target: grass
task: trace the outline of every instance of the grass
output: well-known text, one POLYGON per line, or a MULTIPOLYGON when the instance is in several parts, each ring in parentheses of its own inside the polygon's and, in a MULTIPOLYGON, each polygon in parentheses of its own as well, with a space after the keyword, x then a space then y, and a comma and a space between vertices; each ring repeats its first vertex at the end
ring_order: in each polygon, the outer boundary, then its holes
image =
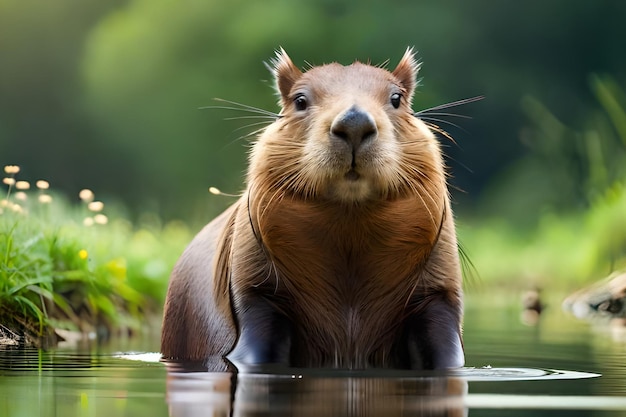
POLYGON ((460 237, 481 278, 477 281, 490 286, 528 288, 534 286, 569 291, 609 275, 616 270, 626 269, 626 95, 611 78, 593 75, 590 79, 590 86, 598 101, 598 108, 589 110, 589 117, 576 128, 566 126, 544 106, 531 98, 525 98, 523 104, 533 125, 524 131, 523 138, 531 150, 528 156, 516 162, 507 174, 493 180, 494 188, 479 210, 481 216, 461 218, 459 230, 460 237))
POLYGON ((475 267, 477 279, 468 283, 469 291, 483 287, 521 290, 538 287, 560 292, 569 292, 607 276, 613 271, 626 268, 626 184, 617 183, 601 196, 597 197, 588 209, 569 213, 547 211, 539 215, 538 222, 534 227, 520 228, 505 217, 481 219, 459 219, 459 237, 475 267))
POLYGON ((20 169, 10 165, 5 171, 6 197, 0 203, 0 322, 4 327, 3 335, 22 333, 23 340, 36 343, 54 340, 55 329, 71 330, 92 337, 140 330, 147 317, 160 313, 171 267, 192 236, 184 225, 175 222, 162 226, 157 222, 144 221, 136 228, 123 218, 108 218, 103 202, 95 201, 92 191, 82 190, 76 204, 71 204, 61 197, 50 193, 46 181, 38 182, 35 191, 24 181, 14 181, 20 169))

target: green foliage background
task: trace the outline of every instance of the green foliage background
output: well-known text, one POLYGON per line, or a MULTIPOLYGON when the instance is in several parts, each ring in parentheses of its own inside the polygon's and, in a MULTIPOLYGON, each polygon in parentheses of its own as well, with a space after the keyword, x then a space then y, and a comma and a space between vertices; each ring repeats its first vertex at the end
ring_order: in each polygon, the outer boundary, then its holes
POLYGON ((212 185, 233 193, 241 189, 246 153, 245 142, 237 139, 248 131, 239 129, 245 122, 225 121, 231 115, 221 110, 197 110, 219 97, 276 111, 276 99, 264 63, 278 46, 284 46, 296 63, 351 62, 356 59, 396 63, 407 45, 415 45, 424 64, 422 85, 415 101, 415 110, 484 93, 487 99, 457 111, 474 117, 461 123, 464 130, 448 127, 460 145, 447 147, 456 185, 468 193, 455 193, 459 211, 472 211, 493 178, 512 169, 532 148, 524 144, 525 132, 536 123, 528 103, 539 102, 566 126, 581 128, 596 103, 588 80, 594 74, 611 74, 616 84, 623 85, 626 75, 626 57, 623 53, 625 4, 612 1, 582 2, 499 2, 491 0, 432 2, 389 1, 235 1, 97 0, 89 2, 74 0, 0 0, 0 154, 4 163, 19 163, 27 176, 48 178, 52 185, 72 193, 85 186, 128 203, 134 214, 152 210, 167 218, 207 220, 229 202, 207 196, 206 188, 212 185))

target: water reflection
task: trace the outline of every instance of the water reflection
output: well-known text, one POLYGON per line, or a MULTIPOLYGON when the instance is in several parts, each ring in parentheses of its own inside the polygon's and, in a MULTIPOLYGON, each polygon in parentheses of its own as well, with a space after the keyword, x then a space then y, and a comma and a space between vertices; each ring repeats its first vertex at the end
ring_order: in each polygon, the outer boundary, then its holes
POLYGON ((467 416, 467 411, 464 405, 464 398, 467 393, 467 381, 460 377, 429 376, 400 378, 396 377, 380 377, 357 373, 352 376, 339 373, 333 376, 312 373, 282 374, 213 373, 183 372, 179 370, 169 370, 167 380, 167 401, 171 417, 214 416, 362 416, 467 416))
MULTIPOLYGON (((292 416, 468 416, 468 408, 490 408, 494 404, 503 409, 502 395, 468 395, 468 382, 504 382, 548 380, 578 380, 601 377, 595 373, 529 368, 464 368, 443 374, 407 371, 387 370, 354 371, 340 370, 277 368, 253 368, 238 371, 226 361, 219 359, 208 365, 167 363, 167 402, 171 417, 187 416, 292 416)), ((520 408, 532 403, 535 408, 541 399, 542 408, 556 408, 573 397, 518 396, 506 397, 508 402, 520 408)), ((597 402, 607 399, 577 397, 590 408, 598 408, 597 402)), ((613 402, 609 409, 625 406, 626 402, 622 401, 617 404, 613 402)))
MULTIPOLYGON (((364 371, 297 369, 248 369, 237 372, 225 361, 215 361, 215 367, 163 364, 158 353, 109 353, 0 349, 0 417, 63 416, 148 416, 153 417, 236 416, 499 416, 526 417, 540 415, 546 410, 567 411, 566 416, 588 416, 590 410, 603 412, 603 416, 615 415, 626 408, 626 397, 621 396, 623 383, 623 354, 612 350, 606 361, 614 371, 609 377, 591 373, 520 367, 492 367, 464 368, 447 375, 386 370, 364 371)), ((557 363, 553 357, 547 363, 557 363)))

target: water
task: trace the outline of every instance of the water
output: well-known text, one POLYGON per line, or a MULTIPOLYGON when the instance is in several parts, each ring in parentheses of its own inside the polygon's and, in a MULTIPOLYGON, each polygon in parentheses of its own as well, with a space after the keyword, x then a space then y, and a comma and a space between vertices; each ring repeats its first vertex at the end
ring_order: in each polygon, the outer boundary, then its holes
POLYGON ((465 330, 467 368, 445 376, 404 372, 296 370, 279 374, 246 374, 189 372, 173 367, 168 368, 158 361, 158 340, 118 341, 105 346, 88 349, 57 349, 50 351, 0 349, 0 417, 67 416, 419 416, 626 416, 626 343, 618 333, 597 329, 562 313, 558 303, 551 303, 534 327, 522 323, 516 298, 482 294, 468 297, 465 330))

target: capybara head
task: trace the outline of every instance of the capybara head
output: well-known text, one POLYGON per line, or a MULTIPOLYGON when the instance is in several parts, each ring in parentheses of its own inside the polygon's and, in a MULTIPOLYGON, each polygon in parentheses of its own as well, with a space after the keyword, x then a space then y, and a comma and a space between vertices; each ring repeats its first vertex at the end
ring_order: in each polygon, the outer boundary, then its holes
POLYGON ((357 62, 347 66, 336 63, 314 67, 304 73, 297 68, 283 50, 278 52, 272 64, 282 109, 278 120, 266 129, 253 147, 249 172, 249 183, 260 182, 262 189, 293 198, 321 200, 351 204, 383 199, 388 200, 412 194, 422 196, 428 206, 442 197, 433 195, 441 191, 443 169, 438 145, 433 134, 424 123, 415 116, 411 107, 419 65, 412 50, 408 49, 394 71, 357 62))

